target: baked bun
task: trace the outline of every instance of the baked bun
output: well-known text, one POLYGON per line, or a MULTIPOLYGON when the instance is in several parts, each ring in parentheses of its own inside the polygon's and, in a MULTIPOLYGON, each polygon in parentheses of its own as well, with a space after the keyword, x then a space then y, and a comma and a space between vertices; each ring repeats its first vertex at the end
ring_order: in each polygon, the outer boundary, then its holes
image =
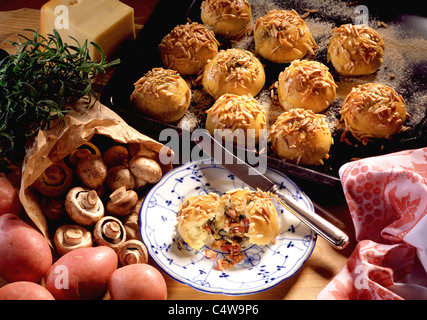
POLYGON ((216 193, 211 193, 207 195, 195 195, 185 198, 179 207, 177 222, 178 221, 177 230, 187 244, 195 250, 200 250, 204 245, 210 233, 206 227, 215 218, 220 198, 216 193))
POLYGON ((230 238, 246 236, 251 244, 266 245, 275 241, 280 229, 277 211, 272 202, 270 195, 260 190, 254 191, 246 188, 244 189, 238 189, 227 192, 220 200, 219 209, 220 214, 216 215, 219 223, 227 232, 227 237, 230 238), (235 228, 236 221, 243 228, 235 228), (246 231, 242 232, 246 227, 246 231))
POLYGON ((225 94, 218 98, 210 109, 206 111, 207 115, 205 128, 214 136, 216 129, 229 129, 233 131, 240 128, 245 134, 245 141, 253 141, 256 145, 259 141, 260 129, 266 129, 266 120, 264 111, 253 97, 244 95, 241 96, 233 94, 225 94))
POLYGON ((191 102, 191 91, 185 80, 175 70, 159 68, 154 68, 149 71, 134 84, 135 88, 131 95, 130 99, 134 106, 143 113, 165 122, 171 123, 177 121, 184 116, 191 102))
POLYGON ((257 19, 254 34, 255 50, 256 54, 261 56, 270 61, 277 63, 288 63, 296 59, 302 59, 308 52, 313 55, 317 46, 304 20, 298 14, 295 10, 272 10, 262 17, 257 19))
POLYGON ((251 6, 246 0, 204 0, 201 5, 201 20, 206 25, 217 35, 229 38, 237 37, 244 34, 250 27, 252 19, 251 6))
POLYGON ((324 164, 323 160, 329 158, 329 152, 330 148, 333 143, 333 139, 329 128, 324 120, 325 116, 320 114, 316 114, 310 110, 296 108, 285 112, 280 115, 270 129, 270 138, 272 150, 282 159, 294 163, 304 165, 315 165, 324 164))
POLYGON ((278 81, 278 97, 281 107, 286 110, 293 108, 298 108, 309 109, 316 113, 324 111, 336 97, 336 90, 337 86, 327 67, 322 63, 314 61, 298 60, 294 60, 289 67, 280 73, 278 81))
MULTIPOLYGON (((221 197, 213 193, 202 196, 192 196, 185 198, 179 208, 178 217, 178 231, 186 243, 191 247, 199 251, 207 242, 211 247, 226 253, 225 259, 221 260, 217 259, 215 263, 215 269, 219 270, 232 267, 245 258, 245 254, 240 251, 246 241, 253 244, 266 245, 274 242, 279 233, 280 229, 278 214, 271 200, 271 195, 260 190, 254 191, 246 189, 238 189, 227 192, 221 197)), ((216 255, 212 249, 205 249, 205 255, 210 258, 216 255)))
POLYGON ((406 107, 403 98, 392 88, 385 85, 374 83, 367 83, 352 89, 344 101, 341 110, 341 120, 344 124, 345 130, 351 132, 354 137, 365 144, 372 138, 381 138, 388 139, 393 135, 405 129, 404 124, 407 117, 406 107))
POLYGON ((216 99, 226 93, 231 93, 239 95, 251 95, 254 97, 260 92, 264 85, 265 81, 265 73, 264 68, 259 59, 249 51, 235 48, 224 50, 220 50, 218 54, 210 61, 206 64, 203 76, 202 83, 205 90, 216 99))
POLYGON ((179 72, 181 76, 195 75, 202 72, 208 60, 213 59, 218 52, 218 43, 213 32, 209 30, 203 25, 194 22, 176 26, 169 34, 164 37, 159 45, 159 49, 162 63, 165 68, 173 69, 179 72))
POLYGON ((353 76, 368 75, 377 71, 382 64, 384 51, 385 47, 384 42, 379 33, 372 28, 365 25, 359 25, 345 24, 333 30, 333 34, 328 45, 327 54, 327 62, 331 62, 337 72, 344 76, 353 76))

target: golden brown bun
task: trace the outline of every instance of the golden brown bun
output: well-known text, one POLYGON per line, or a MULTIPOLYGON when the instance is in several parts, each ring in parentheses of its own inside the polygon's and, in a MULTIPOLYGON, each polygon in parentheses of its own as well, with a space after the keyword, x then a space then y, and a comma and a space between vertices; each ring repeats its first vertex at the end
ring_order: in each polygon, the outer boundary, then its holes
POLYGON ((254 141, 256 145, 259 140, 259 129, 266 129, 266 120, 264 111, 253 97, 244 95, 241 96, 233 94, 225 94, 218 98, 210 109, 206 111, 207 115, 206 122, 206 129, 214 136, 216 129, 229 129, 233 131, 237 129, 242 129, 245 135, 245 141, 254 141), (248 140, 250 136, 253 140, 248 140))
MULTIPOLYGON (((239 214, 240 212, 249 219, 249 229, 247 235, 249 238, 249 242, 258 245, 266 245, 275 241, 280 230, 278 215, 276 209, 272 203, 270 195, 260 190, 254 191, 247 188, 243 189, 239 189, 227 192, 220 200, 219 210, 221 213, 230 209, 235 210, 239 214)), ((217 216, 217 220, 222 220, 227 216, 223 215, 224 216, 217 216)), ((224 227, 227 227, 226 222, 224 222, 224 227)))
POLYGON ((370 138, 383 138, 387 139, 404 129, 404 123, 407 117, 406 107, 403 98, 392 88, 385 85, 374 83, 367 83, 352 89, 344 101, 340 112, 342 116, 341 121, 343 121, 346 130, 351 132, 354 137, 366 144, 370 138))
POLYGON ((203 23, 212 29, 215 34, 228 38, 237 37, 245 33, 249 29, 252 20, 251 5, 245 0, 204 0, 201 5, 201 18, 203 23))
POLYGON ((216 214, 219 203, 219 195, 212 193, 207 195, 198 195, 190 196, 184 199, 179 208, 178 215, 178 231, 186 243, 195 250, 199 250, 204 246, 209 234, 208 230, 205 227, 207 223, 210 219, 214 219, 216 214))
POLYGON ((254 32, 255 52, 266 59, 276 63, 288 63, 296 59, 302 59, 308 53, 315 54, 313 49, 318 48, 304 20, 300 17, 296 11, 292 10, 271 10, 265 15, 257 20, 254 32))
POLYGON ((310 109, 316 113, 324 111, 336 97, 336 90, 337 86, 327 67, 322 63, 314 61, 298 60, 294 60, 289 67, 280 73, 278 83, 278 97, 280 105, 284 110, 288 110, 292 108, 297 108, 310 109))
POLYGON ((191 102, 191 91, 184 79, 174 70, 159 68, 154 68, 148 72, 134 84, 135 88, 130 98, 131 101, 137 109, 144 113, 162 121, 170 123, 177 121, 184 116, 191 102))
POLYGON ((208 60, 213 59, 218 52, 218 43, 213 32, 209 30, 203 25, 194 22, 176 26, 169 34, 164 37, 159 45, 159 49, 162 62, 165 68, 173 69, 179 72, 183 76, 200 74, 202 72, 208 60))
POLYGON ((323 164, 323 160, 329 158, 329 152, 330 148, 333 143, 333 139, 330 130, 324 120, 325 115, 316 114, 309 110, 301 109, 297 108, 286 111, 281 115, 277 119, 270 129, 270 134, 271 146, 274 152, 282 159, 291 162, 303 165, 314 165, 323 164))
MULTIPOLYGON (((278 215, 276 210, 271 200, 270 195, 260 190, 254 191, 246 188, 233 190, 226 193, 221 197, 214 193, 200 196, 196 195, 185 198, 178 211, 178 231, 186 243, 191 247, 199 251, 209 238, 226 240, 227 236, 230 240, 235 236, 241 236, 241 230, 235 233, 233 226, 237 221, 231 220, 229 216, 242 217, 249 220, 247 233, 245 235, 252 244, 264 245, 274 242, 280 230, 278 215), (215 226, 210 231, 210 225, 215 226)), ((245 225, 244 221, 240 220, 240 225, 245 225)))
POLYGON ((215 58, 208 62, 204 70, 202 82, 204 89, 212 96, 216 99, 226 93, 231 93, 239 95, 251 95, 255 97, 263 87, 265 82, 265 73, 264 68, 260 61, 250 51, 234 48, 219 51, 215 58))
POLYGON ((373 29, 365 25, 358 25, 346 24, 334 29, 327 51, 327 61, 331 62, 337 72, 342 75, 347 76, 353 76, 368 75, 377 71, 382 64, 384 51, 385 47, 384 42, 379 33, 373 29))

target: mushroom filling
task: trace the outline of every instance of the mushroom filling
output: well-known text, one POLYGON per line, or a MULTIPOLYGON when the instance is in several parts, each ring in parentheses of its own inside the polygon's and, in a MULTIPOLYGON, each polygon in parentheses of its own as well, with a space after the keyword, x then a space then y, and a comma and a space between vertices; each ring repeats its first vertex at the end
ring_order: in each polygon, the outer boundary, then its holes
MULTIPOLYGON (((222 221, 216 221, 215 218, 208 220, 206 224, 205 229, 209 231, 216 240, 212 243, 212 248, 219 250, 226 253, 225 258, 221 260, 217 259, 215 263, 215 269, 220 270, 231 268, 236 264, 243 260, 246 255, 240 251, 244 246, 244 242, 248 240, 247 234, 249 230, 250 221, 246 216, 246 210, 251 200, 250 198, 246 198, 237 203, 237 204, 230 200, 224 207, 224 215, 218 219, 222 221)), ((206 257, 212 257, 213 253, 209 248, 205 253, 206 257)))

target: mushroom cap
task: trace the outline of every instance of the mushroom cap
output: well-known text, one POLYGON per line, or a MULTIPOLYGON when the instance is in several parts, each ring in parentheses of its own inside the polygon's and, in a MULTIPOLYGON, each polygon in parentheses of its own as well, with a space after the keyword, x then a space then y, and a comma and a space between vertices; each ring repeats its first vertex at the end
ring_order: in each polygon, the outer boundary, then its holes
POLYGON ((86 188, 82 187, 73 187, 68 193, 66 197, 65 204, 65 208, 67 213, 72 220, 82 225, 88 226, 93 225, 100 219, 104 216, 104 206, 101 200, 97 195, 96 191, 86 188))
POLYGON ((91 154, 84 158, 79 161, 76 169, 76 173, 79 178, 83 184, 87 187, 92 189, 96 189, 103 184, 107 177, 107 167, 103 161, 101 156, 96 154, 91 154))
POLYGON ((92 236, 91 232, 84 227, 80 225, 63 225, 56 230, 54 237, 54 241, 56 249, 59 255, 63 255, 69 252, 78 248, 90 247, 93 245, 92 236))
POLYGON ((114 216, 124 216, 132 212, 136 205, 138 201, 138 194, 133 190, 128 190, 124 187, 120 187, 113 192, 110 196, 111 200, 107 202, 106 208, 108 213, 114 216))
POLYGON ((162 170, 159 164, 153 159, 143 156, 137 155, 132 158, 129 164, 129 168, 132 173, 136 178, 147 182, 148 183, 156 183, 161 179, 162 175, 162 170))
POLYGON ((123 186, 127 189, 134 189, 135 187, 135 178, 127 167, 123 165, 117 165, 119 166, 115 166, 108 170, 108 172, 106 182, 108 188, 113 191, 123 186))
POLYGON ((95 224, 93 232, 94 238, 96 243, 101 246, 102 245, 108 246, 116 251, 126 240, 126 230, 123 225, 121 221, 117 218, 112 216, 106 216, 102 218, 95 224))
POLYGON ((56 197, 60 196, 64 194, 68 191, 72 184, 73 180, 73 175, 72 171, 62 160, 53 164, 47 168, 37 180, 33 184, 34 188, 42 194, 46 196, 52 197, 56 197))
POLYGON ((121 165, 127 166, 130 159, 130 156, 128 151, 127 148, 121 145, 116 145, 111 147, 105 151, 102 157, 103 161, 109 168, 121 165))
POLYGON ((136 263, 148 263, 148 254, 145 244, 140 241, 136 239, 132 239, 124 242, 121 245, 118 249, 117 252, 120 264, 123 266, 136 263))

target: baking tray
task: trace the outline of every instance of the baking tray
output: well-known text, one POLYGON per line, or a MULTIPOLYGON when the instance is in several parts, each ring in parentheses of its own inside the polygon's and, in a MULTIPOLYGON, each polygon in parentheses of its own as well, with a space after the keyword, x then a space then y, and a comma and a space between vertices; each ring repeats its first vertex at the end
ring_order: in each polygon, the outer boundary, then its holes
MULTIPOLYGON (((427 138, 425 134, 427 127, 427 61, 423 56, 427 50, 427 21, 424 9, 416 6, 414 2, 405 2, 405 7, 380 1, 351 3, 331 0, 323 1, 306 0, 298 1, 251 0, 253 20, 273 9, 294 9, 301 15, 305 13, 305 9, 318 10, 313 12, 305 19, 319 47, 313 59, 326 64, 326 49, 333 28, 345 23, 353 23, 367 13, 368 24, 380 32, 386 43, 384 62, 379 71, 373 75, 354 78, 340 77, 329 64, 330 70, 338 85, 337 98, 327 110, 326 115, 335 140, 330 152, 331 157, 322 166, 304 167, 285 162, 273 156, 268 156, 268 166, 286 173, 298 182, 336 188, 341 188, 338 170, 345 163, 356 159, 427 146, 427 138), (354 139, 352 146, 340 141, 341 132, 335 129, 335 125, 339 118, 338 112, 343 100, 352 87, 366 82, 379 82, 393 87, 405 100, 408 112, 413 116, 407 123, 411 129, 395 136, 392 140, 380 140, 374 141, 365 146, 354 139), (378 27, 378 21, 384 22, 386 26, 378 27)), ((133 127, 157 140, 163 129, 170 128, 176 130, 182 138, 190 136, 182 133, 187 129, 190 131, 203 126, 205 117, 204 111, 214 102, 207 95, 202 102, 194 96, 187 116, 198 119, 187 128, 181 122, 170 124, 164 123, 146 116, 135 110, 128 99, 134 88, 133 84, 146 72, 152 68, 162 66, 158 49, 161 39, 177 25, 192 21, 200 22, 200 7, 202 0, 161 0, 138 35, 135 41, 123 47, 120 56, 122 62, 114 72, 101 94, 101 102, 117 112, 133 127)), ((269 94, 269 88, 277 79, 279 73, 289 64, 274 64, 261 58, 266 70, 266 78, 265 89, 258 95, 265 99, 269 94)), ((253 50, 253 43, 249 37, 236 44, 246 49, 253 50)), ((220 38, 223 49, 236 45, 220 38)), ((195 89, 199 95, 204 95, 201 87, 195 89)), ((179 148, 177 154, 182 154, 179 148)))

